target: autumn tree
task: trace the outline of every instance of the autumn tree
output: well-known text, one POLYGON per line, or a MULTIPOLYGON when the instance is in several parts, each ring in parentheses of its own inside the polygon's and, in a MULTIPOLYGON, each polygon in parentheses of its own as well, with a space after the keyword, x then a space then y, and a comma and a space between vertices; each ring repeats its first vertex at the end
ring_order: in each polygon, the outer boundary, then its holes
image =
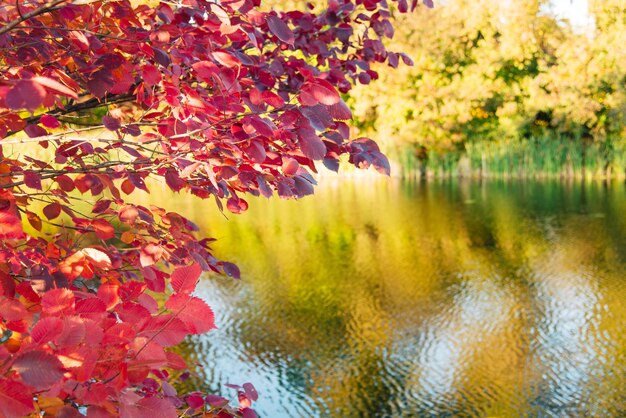
MULTIPOLYGON (((387 50, 382 41, 394 35, 387 3, 377 0, 329 0, 327 7, 283 12, 263 11, 258 0, 130 2, 126 0, 35 0, 1 2, 0 15, 0 286, 0 417, 15 417, 43 413, 56 416, 127 417, 196 415, 252 417, 256 390, 249 384, 238 387, 239 407, 229 407, 224 397, 195 393, 178 395, 169 382, 173 370, 186 369, 185 361, 170 350, 189 335, 204 333, 215 327, 211 307, 193 293, 202 271, 240 278, 237 266, 212 256, 212 239, 201 236, 194 222, 164 208, 129 203, 128 198, 139 189, 148 192, 151 184, 207 199, 235 214, 247 210, 246 194, 295 198, 312 194, 317 161, 336 171, 342 154, 354 165, 389 173, 389 163, 375 143, 366 138, 350 138, 348 123, 352 116, 342 97, 354 84, 378 77, 370 63, 385 62, 395 66, 407 56, 387 50)), ((398 0, 397 7, 404 11, 417 7, 417 1, 398 0)))

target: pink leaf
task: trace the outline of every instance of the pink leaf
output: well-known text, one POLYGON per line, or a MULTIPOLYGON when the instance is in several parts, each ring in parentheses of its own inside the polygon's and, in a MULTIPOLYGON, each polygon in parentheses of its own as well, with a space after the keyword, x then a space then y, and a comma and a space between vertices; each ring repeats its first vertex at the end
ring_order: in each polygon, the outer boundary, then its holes
POLYGON ((94 266, 101 269, 108 269, 112 268, 112 263, 109 255, 102 251, 95 248, 85 248, 81 250, 86 257, 91 263, 94 266))
POLYGON ((41 303, 42 307, 42 312, 48 315, 59 316, 74 314, 75 304, 75 299, 74 294, 71 290, 64 288, 60 288, 58 289, 53 289, 48 291, 43 295, 41 303))
POLYGON ((282 162, 282 170, 285 175, 295 175, 299 168, 300 167, 298 161, 293 158, 287 157, 283 157, 282 162))
MULTIPOLYGON (((180 344, 190 332, 188 326, 179 318, 173 315, 168 315, 164 314, 157 316, 152 316, 146 323, 141 331, 140 335, 153 340, 155 342, 163 347, 170 347, 180 344)), ((181 297, 187 297, 187 295, 182 294, 181 297)))
POLYGON ((18 321, 24 318, 28 315, 28 311, 21 302, 15 299, 11 298, 6 298, 2 297, 0 300, 0 317, 5 320, 10 321, 18 321))
POLYGON ((192 293, 195 289, 197 283, 202 271, 201 266, 197 263, 193 263, 192 265, 177 268, 172 272, 171 279, 172 288, 173 288, 175 292, 182 293, 192 293))
POLYGON ((165 306, 179 319, 184 323, 187 328, 189 333, 194 334, 201 334, 216 328, 214 320, 214 314, 210 307, 201 299, 197 297, 192 297, 186 294, 173 294, 168 300, 165 306))
POLYGON ((160 245, 152 243, 148 243, 148 244, 144 246, 141 250, 140 257, 140 263, 142 267, 153 265, 161 259, 163 253, 163 249, 160 245))
POLYGON ((7 418, 21 418, 28 415, 32 412, 34 412, 33 395, 27 387, 21 383, 12 379, 11 380, 1 379, 0 382, 0 417, 7 418))
POLYGON ((321 139, 315 134, 313 130, 305 129, 300 129, 299 132, 300 147, 304 155, 308 158, 315 160, 319 160, 323 159, 326 154, 326 147, 321 139))
POLYGON ((78 100, 78 95, 72 90, 68 87, 53 79, 41 76, 37 76, 33 78, 33 80, 48 90, 53 92, 59 94, 71 97, 78 100))
POLYGON ((12 366, 20 375, 24 383, 36 389, 44 389, 48 388, 59 381, 63 376, 63 366, 59 359, 53 355, 43 351, 36 350, 27 352, 17 357, 12 366))
POLYGON ((63 331, 64 324, 62 320, 57 317, 47 317, 39 320, 34 326, 31 331, 31 336, 34 342, 40 344, 44 344, 51 341, 63 331))
POLYGON ((318 102, 328 106, 336 104, 341 100, 340 96, 336 89, 330 83, 325 80, 317 79, 314 83, 308 85, 312 94, 318 102))
POLYGON ((120 129, 121 128, 121 124, 119 120, 110 116, 106 115, 102 117, 102 122, 106 129, 110 130, 111 131, 116 131, 120 129))
POLYGON ((155 417, 170 418, 177 418, 178 414, 173 404, 167 400, 155 397, 148 398, 143 398, 133 404, 122 403, 120 410, 120 418, 151 418, 155 417))
POLYGON ((15 110, 26 109, 32 111, 41 106, 46 95, 46 91, 40 84, 35 82, 31 79, 19 80, 15 85, 7 94, 5 98, 5 102, 8 107, 15 110))
POLYGON ((113 308, 118 304, 120 300, 119 291, 119 285, 110 283, 105 283, 107 284, 103 284, 98 288, 97 295, 104 303, 107 311, 113 308))

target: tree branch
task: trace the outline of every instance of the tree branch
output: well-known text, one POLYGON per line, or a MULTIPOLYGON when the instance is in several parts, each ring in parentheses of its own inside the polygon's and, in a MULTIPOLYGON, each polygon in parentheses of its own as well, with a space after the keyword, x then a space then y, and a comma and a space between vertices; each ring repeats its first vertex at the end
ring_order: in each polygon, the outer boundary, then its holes
MULTIPOLYGON (((46 13, 56 6, 67 1, 68 0, 55 0, 50 3, 45 4, 29 12, 24 14, 20 13, 20 18, 14 20, 3 26, 0 30, 0 35, 7 33, 21 23, 29 19, 46 13)), ((20 11, 18 5, 18 13, 20 11)))

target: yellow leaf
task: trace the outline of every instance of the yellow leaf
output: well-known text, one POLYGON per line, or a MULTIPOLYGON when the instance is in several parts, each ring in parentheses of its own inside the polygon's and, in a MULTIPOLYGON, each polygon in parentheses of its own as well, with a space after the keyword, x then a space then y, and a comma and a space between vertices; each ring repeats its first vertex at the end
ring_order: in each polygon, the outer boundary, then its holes
POLYGON ((39 397, 37 403, 40 409, 47 414, 56 415, 59 411, 59 410, 65 406, 63 400, 57 397, 39 397))
POLYGON ((121 237, 121 241, 127 244, 129 244, 133 242, 135 238, 135 235, 128 231, 126 231, 122 233, 121 237))

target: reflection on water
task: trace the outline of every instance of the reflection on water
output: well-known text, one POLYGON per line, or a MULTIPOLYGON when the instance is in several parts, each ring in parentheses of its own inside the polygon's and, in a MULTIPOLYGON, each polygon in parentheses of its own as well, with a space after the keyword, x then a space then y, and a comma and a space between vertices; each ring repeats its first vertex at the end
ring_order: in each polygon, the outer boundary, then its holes
POLYGON ((316 196, 299 201, 253 200, 247 213, 227 221, 201 201, 176 201, 180 209, 219 240, 215 247, 219 256, 236 261, 242 269, 243 281, 211 277, 201 283, 199 293, 215 309, 219 330, 191 341, 182 350, 198 364, 198 377, 188 384, 225 393, 224 383, 253 381, 261 396, 256 406, 262 417, 408 417, 623 416, 626 406, 626 232, 626 199, 623 185, 532 182, 457 182, 433 184, 406 183, 388 179, 361 181, 323 179, 316 196))

